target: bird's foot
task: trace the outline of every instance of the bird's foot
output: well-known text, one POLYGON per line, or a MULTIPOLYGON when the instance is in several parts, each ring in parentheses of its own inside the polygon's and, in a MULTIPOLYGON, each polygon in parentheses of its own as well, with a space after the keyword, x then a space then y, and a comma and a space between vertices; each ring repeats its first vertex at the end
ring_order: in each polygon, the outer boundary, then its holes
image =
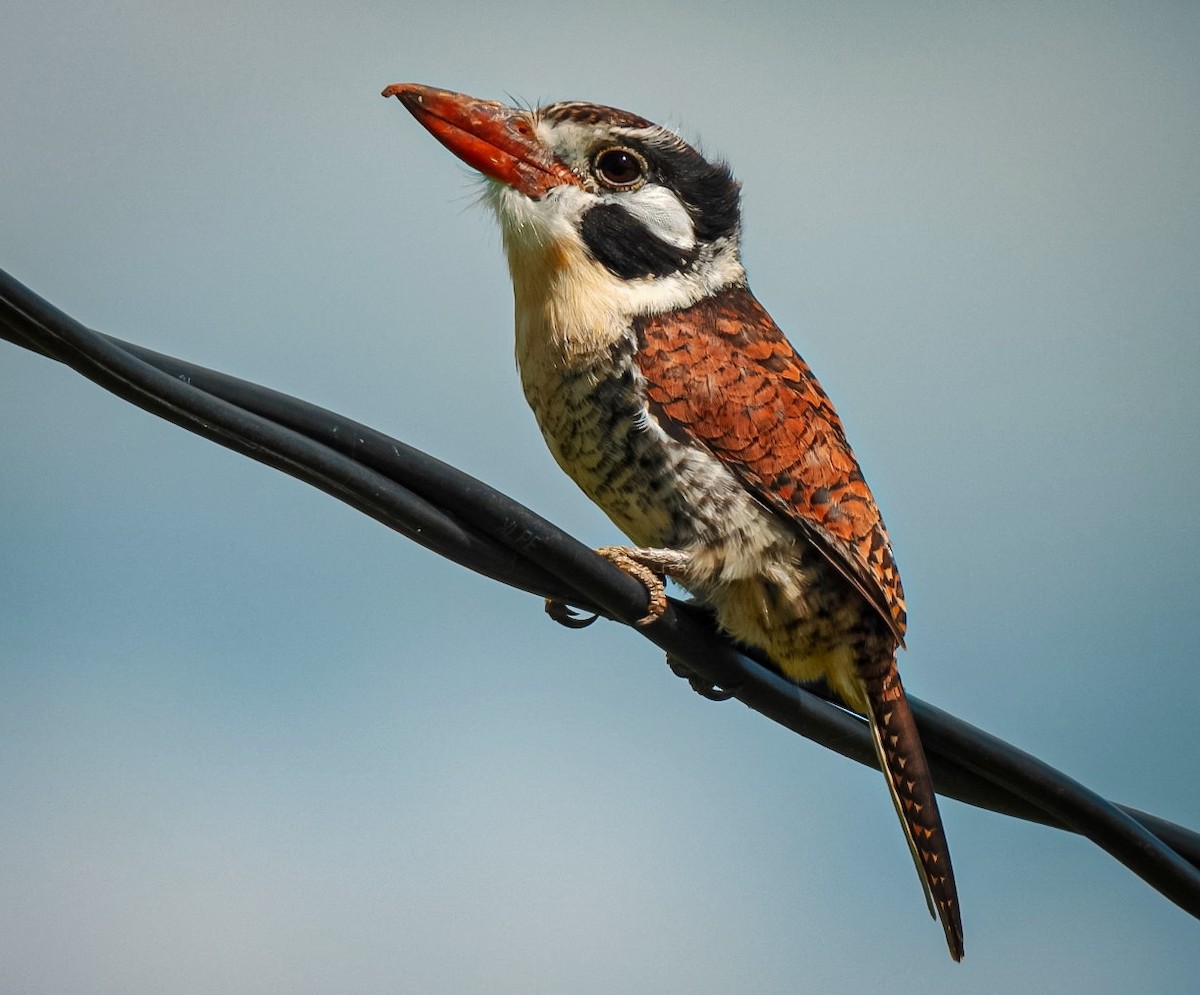
POLYGON ((719 702, 728 700, 735 696, 735 691, 722 688, 703 679, 682 661, 668 653, 666 658, 668 666, 676 676, 687 680, 694 691, 706 699, 719 702))
POLYGON ((649 599, 647 613, 634 624, 641 626, 646 626, 658 620, 665 611, 668 603, 665 591, 665 577, 682 569, 688 562, 688 555, 677 550, 618 546, 604 546, 595 551, 634 578, 642 582, 647 589, 649 599))
MULTIPOLYGON (((597 554, 607 559, 624 572, 643 583, 648 593, 647 613, 634 624, 645 627, 658 620, 666 610, 668 602, 665 590, 665 576, 682 569, 689 562, 686 554, 675 550, 616 546, 606 546, 595 549, 597 554)), ((598 616, 583 614, 562 602, 547 598, 545 605, 545 612, 557 622, 569 628, 580 629, 591 625, 598 616)))

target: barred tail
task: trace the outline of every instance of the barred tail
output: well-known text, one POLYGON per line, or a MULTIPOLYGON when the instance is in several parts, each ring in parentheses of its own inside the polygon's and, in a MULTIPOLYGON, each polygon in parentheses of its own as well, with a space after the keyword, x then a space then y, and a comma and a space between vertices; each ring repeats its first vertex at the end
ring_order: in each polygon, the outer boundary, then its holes
POLYGON ((951 957, 960 962, 964 952, 962 923, 950 855, 924 750, 894 660, 888 658, 877 665, 859 667, 858 672, 865 691, 876 752, 910 848, 931 914, 939 918, 943 926, 951 957))

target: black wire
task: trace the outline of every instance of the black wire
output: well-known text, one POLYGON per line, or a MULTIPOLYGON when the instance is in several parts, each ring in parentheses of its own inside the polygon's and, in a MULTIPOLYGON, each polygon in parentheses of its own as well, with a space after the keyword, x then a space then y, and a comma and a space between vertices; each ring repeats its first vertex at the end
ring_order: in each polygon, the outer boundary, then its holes
MULTIPOLYGON (((287 395, 94 332, 75 321, 0 270, 0 337, 67 364, 98 384, 150 412, 309 483, 436 552, 496 580, 631 624, 645 612, 646 593, 642 585, 540 516, 461 471, 370 428, 287 395)), ((1200 835, 1163 819, 1111 803, 1033 757, 922 701, 911 699, 940 793, 977 806, 1076 832, 1088 837, 1185 910, 1200 918, 1200 835)), ((704 609, 673 602, 661 620, 639 631, 685 667, 695 687, 726 689, 750 707, 798 733, 869 767, 877 765, 865 721, 814 692, 786 681, 763 662, 742 655, 717 633, 704 609)))
MULTIPOLYGON (((189 384, 184 364, 160 370, 118 342, 82 326, 30 292, 14 294, 10 276, 0 271, 0 324, 7 333, 3 337, 65 363, 93 381, 134 404, 220 444, 305 481, 435 551, 484 574, 534 590, 546 575, 528 576, 528 564, 494 541, 468 528, 443 509, 371 469, 369 465, 253 411, 189 384)), ((158 355, 143 349, 148 358, 158 355)))

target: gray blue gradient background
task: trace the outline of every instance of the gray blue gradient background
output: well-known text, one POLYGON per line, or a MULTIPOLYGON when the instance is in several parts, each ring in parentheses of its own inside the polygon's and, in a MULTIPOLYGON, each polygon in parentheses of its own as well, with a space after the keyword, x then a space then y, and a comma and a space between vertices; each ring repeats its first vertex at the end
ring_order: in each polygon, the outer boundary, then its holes
MULTIPOLYGON (((1112 798, 1200 827, 1197 464, 1200 435, 1200 6, 1180 4, 556 4, 66 3, 6 4, 0 65, 0 265, 91 326, 320 402, 407 440, 502 488, 595 545, 617 533, 551 464, 523 402, 511 359, 510 294, 494 226, 474 204, 476 181, 379 89, 409 79, 496 98, 597 100, 671 124, 732 163, 745 185, 745 256, 753 287, 833 394, 891 528, 911 607, 911 642, 900 663, 910 690, 1046 759, 1112 798)), ((1200 971, 1199 925, 1081 838, 945 803, 967 926, 967 961, 955 968, 925 910, 880 777, 802 741, 736 704, 712 705, 691 693, 640 638, 608 623, 576 634, 547 622, 537 601, 449 565, 314 490, 137 411, 53 363, 0 343, 0 990, 16 992, 827 992, 1192 992, 1200 971)))

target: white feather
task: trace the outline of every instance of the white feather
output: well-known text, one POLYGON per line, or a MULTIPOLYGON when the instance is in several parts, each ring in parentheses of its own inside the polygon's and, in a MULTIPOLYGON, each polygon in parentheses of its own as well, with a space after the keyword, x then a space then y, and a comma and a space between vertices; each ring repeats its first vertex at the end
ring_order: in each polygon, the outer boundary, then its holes
POLYGON ((687 210, 672 191, 660 185, 651 183, 634 192, 604 196, 603 201, 617 203, 659 239, 686 251, 693 249, 696 243, 696 237, 691 217, 687 210))

